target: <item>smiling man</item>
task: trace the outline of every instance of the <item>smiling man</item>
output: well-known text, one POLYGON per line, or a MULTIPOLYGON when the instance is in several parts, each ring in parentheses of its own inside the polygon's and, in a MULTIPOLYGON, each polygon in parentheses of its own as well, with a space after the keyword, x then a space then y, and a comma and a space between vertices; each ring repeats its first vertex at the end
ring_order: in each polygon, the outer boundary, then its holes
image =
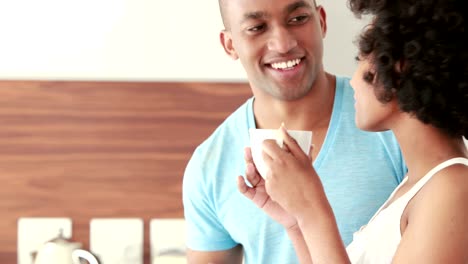
POLYGON ((185 171, 183 191, 184 208, 188 231, 187 243, 189 263, 242 263, 243 257, 246 264, 299 263, 293 246, 296 229, 293 227, 287 230, 280 225, 289 219, 277 219, 277 208, 265 209, 269 202, 260 190, 252 203, 237 188, 237 176, 256 172, 248 151, 244 152, 244 148, 249 145, 249 128, 278 128, 283 121, 288 129, 313 131, 313 166, 321 177, 326 193, 335 215, 345 245, 352 240, 352 234, 369 219, 402 179, 406 171, 397 142, 391 133, 370 133, 361 131, 355 127, 353 91, 349 84, 349 79, 328 73, 323 68, 323 41, 327 29, 325 9, 311 0, 218 0, 225 28, 220 34, 220 41, 228 56, 241 62, 246 72, 253 96, 226 119, 207 140, 196 149, 185 171))

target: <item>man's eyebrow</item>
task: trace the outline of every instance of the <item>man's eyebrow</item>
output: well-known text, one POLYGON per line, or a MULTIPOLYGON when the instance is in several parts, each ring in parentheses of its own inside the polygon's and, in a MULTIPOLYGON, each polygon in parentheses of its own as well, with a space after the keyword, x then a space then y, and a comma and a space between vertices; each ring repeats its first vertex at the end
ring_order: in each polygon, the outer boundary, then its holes
POLYGON ((249 12, 244 14, 241 23, 242 23, 248 20, 256 20, 261 19, 267 17, 267 14, 265 12, 261 11, 256 11, 252 12, 249 12))
MULTIPOLYGON (((285 8, 284 12, 287 13, 291 13, 300 8, 305 8, 312 9, 312 5, 306 1, 302 0, 299 0, 295 2, 290 4, 285 8)), ((243 23, 248 20, 254 20, 263 19, 269 16, 268 15, 267 13, 262 11, 254 11, 252 12, 244 13, 241 23, 243 23)))
POLYGON ((300 1, 297 1, 288 5, 285 9, 285 13, 291 13, 296 10, 300 8, 305 8, 312 9, 312 5, 310 3, 303 0, 298 0, 300 1))

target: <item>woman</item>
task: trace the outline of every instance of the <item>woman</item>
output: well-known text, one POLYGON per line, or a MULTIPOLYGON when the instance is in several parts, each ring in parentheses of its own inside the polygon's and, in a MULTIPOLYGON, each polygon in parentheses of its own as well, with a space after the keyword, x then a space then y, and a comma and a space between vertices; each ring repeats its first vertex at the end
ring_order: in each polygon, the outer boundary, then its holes
POLYGON ((468 263, 468 155, 462 136, 468 137, 468 65, 466 11, 462 0, 349 0, 351 9, 356 15, 373 14, 373 20, 360 37, 359 44, 358 68, 351 82, 355 92, 356 124, 361 129, 369 131, 392 130, 399 142, 408 168, 408 173, 403 181, 367 225, 356 232, 352 243, 346 249, 341 241, 332 210, 324 193, 320 179, 311 165, 310 157, 306 156, 282 126, 285 147, 279 148, 274 141, 264 141, 264 159, 270 169, 264 181, 256 171, 248 148, 246 152, 247 169, 245 174, 253 187, 247 186, 241 176, 238 180, 239 191, 287 229, 301 263, 468 263))

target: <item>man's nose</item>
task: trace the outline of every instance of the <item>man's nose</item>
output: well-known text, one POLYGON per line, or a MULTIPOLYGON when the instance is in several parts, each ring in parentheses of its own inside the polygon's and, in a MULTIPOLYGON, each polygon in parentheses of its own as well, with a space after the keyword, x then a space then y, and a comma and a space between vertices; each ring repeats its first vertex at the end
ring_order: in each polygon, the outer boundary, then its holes
POLYGON ((278 52, 279 53, 286 53, 288 52, 297 46, 297 41, 293 34, 286 29, 281 27, 279 27, 272 31, 270 37, 268 41, 267 46, 269 50, 278 52))

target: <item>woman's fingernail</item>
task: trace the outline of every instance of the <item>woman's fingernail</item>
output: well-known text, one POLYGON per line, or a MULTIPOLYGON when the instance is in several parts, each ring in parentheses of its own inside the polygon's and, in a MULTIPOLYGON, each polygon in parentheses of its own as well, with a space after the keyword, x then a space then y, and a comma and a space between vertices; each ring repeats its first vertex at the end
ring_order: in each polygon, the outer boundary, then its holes
POLYGON ((286 126, 285 128, 284 122, 282 122, 280 128, 281 130, 286 131, 287 131, 286 126))

